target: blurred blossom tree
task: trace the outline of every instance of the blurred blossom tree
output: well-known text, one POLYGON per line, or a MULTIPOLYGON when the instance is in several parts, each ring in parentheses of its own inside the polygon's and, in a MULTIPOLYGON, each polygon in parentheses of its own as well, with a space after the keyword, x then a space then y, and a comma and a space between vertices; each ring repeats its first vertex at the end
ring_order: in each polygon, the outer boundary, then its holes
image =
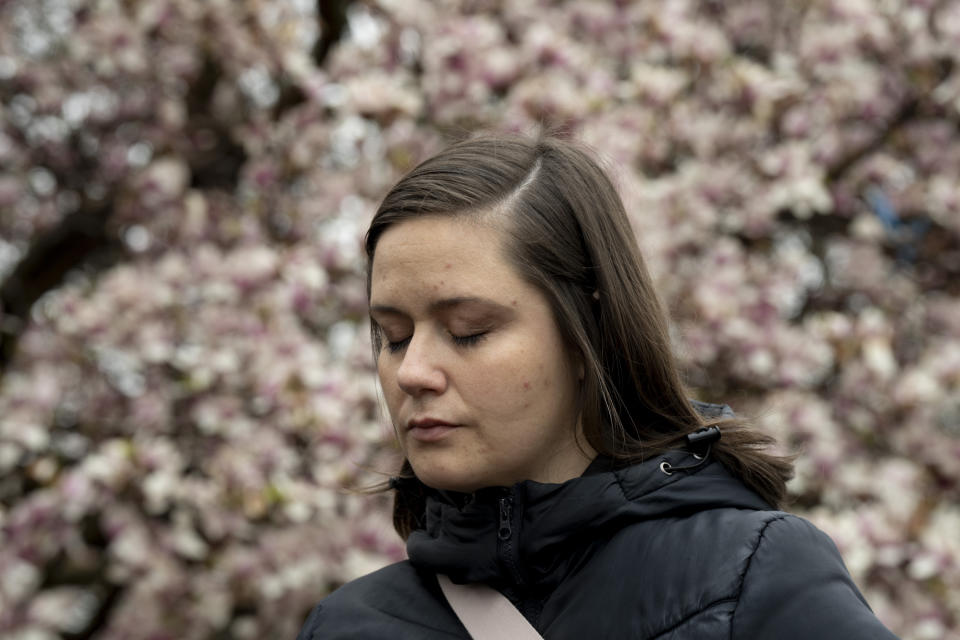
POLYGON ((343 485, 376 481, 395 456, 378 405, 366 332, 362 235, 379 197, 400 175, 451 139, 488 128, 531 133, 556 126, 593 146, 615 174, 648 261, 673 312, 676 342, 695 397, 729 402, 800 453, 794 507, 831 533, 879 617, 906 639, 960 638, 960 73, 960 0, 651 1, 401 0, 0 0, 0 635, 12 638, 293 638, 311 604, 335 585, 403 555, 383 500, 342 491, 343 485))

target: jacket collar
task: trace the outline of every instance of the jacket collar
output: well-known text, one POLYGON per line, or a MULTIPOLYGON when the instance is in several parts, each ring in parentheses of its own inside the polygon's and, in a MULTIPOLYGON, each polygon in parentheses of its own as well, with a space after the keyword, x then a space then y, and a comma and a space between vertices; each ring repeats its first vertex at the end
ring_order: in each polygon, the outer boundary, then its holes
POLYGON ((420 568, 449 575, 455 582, 482 582, 550 587, 563 579, 599 535, 644 520, 686 515, 708 508, 725 507, 766 509, 770 507, 714 460, 692 470, 668 475, 659 470, 663 460, 675 466, 691 462, 690 453, 674 450, 639 464, 617 469, 610 459, 596 459, 581 476, 558 485, 526 481, 510 487, 487 488, 470 495, 428 490, 424 527, 413 532, 406 543, 410 562, 420 568))

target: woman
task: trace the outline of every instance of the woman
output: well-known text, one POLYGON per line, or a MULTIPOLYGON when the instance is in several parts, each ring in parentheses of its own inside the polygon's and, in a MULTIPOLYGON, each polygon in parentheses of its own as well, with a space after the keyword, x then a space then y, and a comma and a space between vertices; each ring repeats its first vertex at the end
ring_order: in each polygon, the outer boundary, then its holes
POLYGON ((395 528, 406 539, 409 558, 343 586, 318 605, 306 622, 299 638, 469 638, 438 585, 438 573, 457 583, 483 583, 503 593, 544 638, 893 638, 874 616, 852 582, 831 540, 808 522, 774 509, 782 502, 791 464, 764 451, 771 441, 740 423, 727 408, 688 401, 670 348, 666 321, 615 188, 588 155, 569 143, 551 139, 482 138, 461 142, 418 166, 389 192, 373 219, 366 240, 372 336, 380 381, 405 459, 401 475, 393 480, 395 528))

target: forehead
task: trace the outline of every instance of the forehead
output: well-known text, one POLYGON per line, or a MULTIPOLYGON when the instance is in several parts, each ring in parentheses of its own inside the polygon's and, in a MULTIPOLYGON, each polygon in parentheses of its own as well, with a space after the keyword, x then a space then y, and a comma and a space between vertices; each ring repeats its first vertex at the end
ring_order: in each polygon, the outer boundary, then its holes
POLYGON ((467 284, 486 288, 485 283, 494 289, 498 278, 505 284, 520 278, 506 257, 503 232, 493 225, 459 217, 426 216, 395 224, 384 231, 378 242, 371 267, 371 298, 384 293, 384 288, 426 283, 435 288, 467 284))
MULTIPOLYGON (((476 237, 484 242, 478 244, 489 245, 500 248, 503 234, 488 216, 463 215, 424 215, 394 223, 383 231, 377 244, 374 259, 378 257, 385 244, 391 249, 396 245, 419 243, 431 245, 440 245, 459 244, 457 240, 468 240, 476 237)), ((468 246, 475 244, 468 242, 468 246)))

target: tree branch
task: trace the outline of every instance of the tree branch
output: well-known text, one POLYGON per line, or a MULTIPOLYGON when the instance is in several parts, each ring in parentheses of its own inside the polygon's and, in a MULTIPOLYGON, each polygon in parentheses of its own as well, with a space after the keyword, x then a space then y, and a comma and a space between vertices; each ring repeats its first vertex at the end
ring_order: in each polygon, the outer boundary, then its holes
POLYGON ((103 203, 85 207, 66 217, 62 223, 39 237, 32 243, 26 255, 0 286, 0 304, 5 322, 0 337, 0 379, 13 359, 19 339, 26 327, 32 306, 44 294, 62 283, 67 273, 81 266, 97 262, 100 268, 114 264, 123 253, 119 243, 108 235, 107 223, 111 199, 104 199, 103 203))
POLYGON ((853 149, 828 168, 826 176, 828 183, 833 183, 841 178, 858 162, 872 153, 880 149, 891 137, 902 126, 913 119, 917 113, 920 105, 920 100, 915 96, 908 96, 900 106, 896 112, 883 128, 879 130, 876 136, 857 148, 853 149))
POLYGON ((317 66, 321 66, 332 49, 347 29, 347 9, 352 0, 317 0, 317 6, 318 14, 320 19, 321 35, 318 39, 312 51, 312 56, 317 66))

